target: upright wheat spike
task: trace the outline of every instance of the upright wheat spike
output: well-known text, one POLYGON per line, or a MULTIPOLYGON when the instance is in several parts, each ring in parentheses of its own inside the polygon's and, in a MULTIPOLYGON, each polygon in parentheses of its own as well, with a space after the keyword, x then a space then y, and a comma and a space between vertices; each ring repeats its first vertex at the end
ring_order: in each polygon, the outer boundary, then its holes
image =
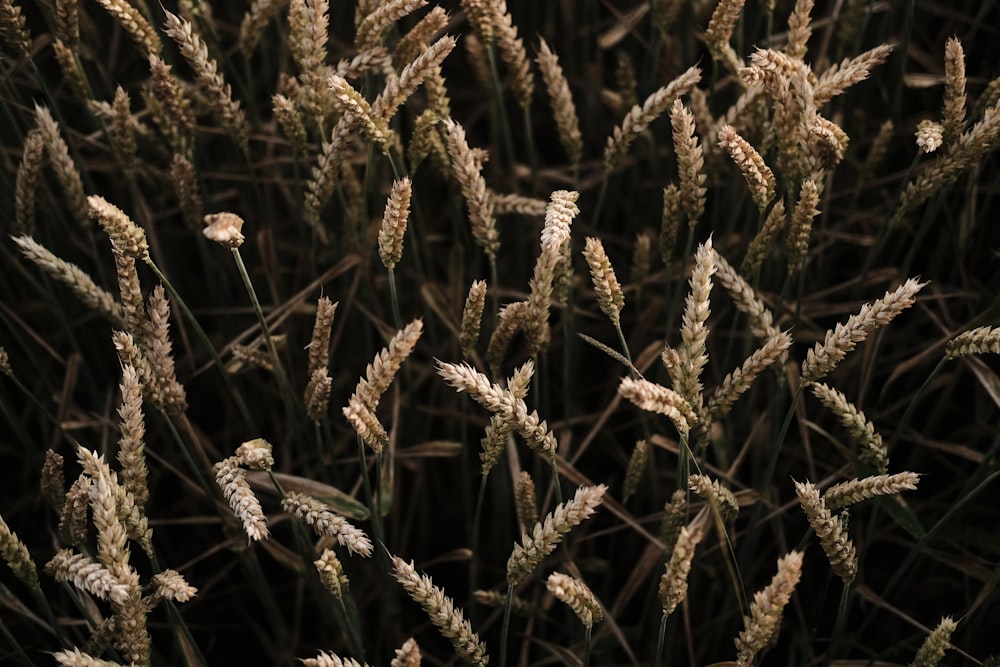
POLYGON ((330 594, 339 599, 349 592, 349 580, 344 572, 342 564, 333 550, 325 548, 319 559, 313 562, 316 568, 322 584, 330 594))
POLYGON ((13 232, 18 235, 33 235, 35 230, 35 202, 38 180, 43 164, 44 137, 38 128, 32 128, 25 137, 22 152, 22 158, 17 173, 15 191, 15 205, 16 225, 13 232))
POLYGON ((719 145, 727 151, 745 178, 752 198, 760 211, 764 211, 770 201, 774 198, 776 189, 776 181, 773 173, 756 150, 746 140, 742 138, 730 124, 724 124, 718 133, 719 145))
POLYGON ((487 286, 486 281, 478 280, 471 284, 466 300, 461 320, 459 340, 464 358, 469 359, 473 353, 480 334, 482 316, 484 311, 487 286))
POLYGON ((597 300, 601 310, 616 327, 620 326, 620 313, 624 306, 624 296, 618 280, 607 256, 600 238, 588 237, 583 253, 588 264, 593 282, 597 300))
POLYGON ((122 481, 125 487, 133 496, 138 507, 143 510, 149 498, 149 492, 147 483, 148 471, 145 461, 144 450, 145 425, 142 410, 142 389, 136 369, 131 364, 123 364, 121 388, 122 400, 119 410, 120 424, 120 434, 117 458, 122 469, 122 481))
POLYGON ((737 651, 737 666, 742 667, 749 667, 758 653, 762 650, 774 639, 779 628, 783 610, 790 600, 791 595, 801 576, 802 552, 792 551, 778 561, 777 572, 768 586, 754 594, 754 598, 750 605, 750 614, 744 617, 744 629, 735 640, 737 651))
POLYGON ((26 546, 9 527, 4 519, 0 516, 0 555, 18 579, 35 592, 41 590, 37 572, 37 568, 26 546))
POLYGON ((68 146, 62 137, 58 125, 47 108, 36 104, 35 109, 36 125, 41 134, 50 163, 67 198, 67 203, 75 218, 83 224, 87 224, 88 216, 87 198, 85 194, 82 179, 70 155, 68 146))
POLYGON ((676 99, 671 106, 670 114, 674 147, 677 156, 680 187, 681 205, 692 227, 700 220, 705 207, 706 188, 702 187, 705 181, 703 150, 697 138, 694 115, 683 104, 680 100, 676 99))
POLYGON ((687 526, 682 526, 673 546, 669 561, 665 565, 665 571, 660 580, 658 594, 664 616, 668 616, 683 602, 687 595, 689 574, 696 547, 703 537, 703 533, 700 529, 687 526))
POLYGON ((817 207, 820 195, 819 186, 813 178, 807 178, 802 182, 798 200, 793 210, 787 238, 788 262, 788 272, 789 279, 795 278, 801 270, 807 257, 809 241, 811 234, 813 220, 819 213, 817 207))
POLYGON ((910 667, 937 667, 945 652, 949 647, 949 641, 952 634, 957 627, 957 623, 950 616, 944 616, 936 628, 930 633, 921 646, 913 660, 910 667))
POLYGON ((716 271, 714 260, 716 254, 710 238, 698 246, 695 255, 695 262, 689 282, 690 290, 686 298, 681 327, 682 344, 679 349, 676 363, 668 370, 677 392, 684 397, 694 410, 699 415, 703 404, 702 392, 701 373, 708 360, 706 345, 708 330, 706 323, 710 312, 710 294, 712 287, 711 277, 716 271))
POLYGON ((705 42, 715 60, 728 61, 727 50, 731 50, 729 46, 736 23, 743 8, 745 0, 719 0, 714 10, 705 33, 705 42))
POLYGON ((100 5, 119 22, 133 41, 146 55, 159 54, 162 48, 158 33, 148 22, 139 11, 125 0, 96 0, 100 5))
POLYGON ((943 141, 950 148, 962 133, 965 126, 966 104, 966 87, 965 54, 960 40, 956 37, 951 37, 946 41, 945 50, 945 82, 944 105, 942 117, 943 141))
POLYGON ((569 86, 557 57, 544 39, 540 38, 537 60, 550 100, 560 141, 570 160, 570 165, 577 166, 582 158, 583 143, 576 109, 569 86))
POLYGON ((481 164, 475 158, 467 142, 464 128, 456 122, 448 120, 446 124, 448 152, 451 157, 453 170, 467 204, 473 238, 491 260, 495 260, 500 244, 499 235, 494 214, 494 203, 487 190, 485 181, 481 172, 481 164))
POLYGON ((420 667, 421 663, 421 652, 415 640, 411 637, 406 640, 399 649, 395 651, 394 656, 390 663, 390 667, 420 667))
POLYGON ((386 268, 392 270, 400 260, 403 248, 403 240, 406 229, 412 192, 410 179, 406 177, 394 182, 386 205, 378 237, 378 252, 381 261, 386 268))
POLYGON ((486 648, 463 615, 462 611, 455 606, 451 598, 447 597, 442 590, 434 585, 430 577, 418 574, 412 563, 408 562, 397 556, 392 556, 393 575, 412 599, 420 605, 428 614, 432 623, 436 626, 444 637, 450 641, 458 654, 467 664, 477 667, 485 667, 489 659, 486 653, 486 648))

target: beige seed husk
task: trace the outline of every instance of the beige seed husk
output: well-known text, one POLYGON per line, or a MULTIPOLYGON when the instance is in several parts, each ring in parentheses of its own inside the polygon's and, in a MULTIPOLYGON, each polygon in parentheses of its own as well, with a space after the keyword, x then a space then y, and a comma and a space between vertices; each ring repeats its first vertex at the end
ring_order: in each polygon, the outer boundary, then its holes
POLYGON ((431 621, 439 630, 442 635, 451 642, 460 658, 468 664, 478 667, 485 667, 489 659, 486 648, 465 618, 461 610, 457 608, 451 598, 445 595, 442 589, 435 587, 430 577, 418 574, 413 564, 408 562, 397 556, 392 556, 393 575, 406 591, 409 596, 427 612, 431 621))
POLYGON ((266 26, 283 8, 289 4, 289 0, 254 0, 244 15, 240 25, 238 43, 240 49, 247 57, 255 49, 266 26))
POLYGON ((669 561, 665 565, 665 571, 660 580, 658 590, 658 596, 661 603, 663 616, 669 616, 683 602, 687 595, 689 574, 696 547, 703 537, 703 530, 682 525, 674 543, 669 561))
POLYGON ((715 390, 707 405, 706 412, 713 420, 721 420, 728 414, 733 404, 742 394, 746 392, 759 374, 783 357, 792 342, 791 336, 786 332, 782 332, 767 340, 764 345, 753 352, 745 361, 741 367, 727 374, 720 385, 715 390))
POLYGON ((415 92, 420 85, 440 80, 441 75, 440 68, 442 62, 452 51, 457 43, 454 37, 447 35, 433 43, 402 69, 398 77, 392 77, 372 105, 372 112, 380 126, 386 126, 391 122, 397 111, 415 92))
POLYGON ((915 133, 915 138, 917 146, 921 153, 928 154, 936 151, 942 144, 944 140, 944 129, 942 125, 927 119, 923 119, 918 124, 915 133))
POLYGON ((672 422, 680 434, 687 435, 691 427, 698 423, 698 418, 689 403, 678 393, 670 389, 643 379, 624 377, 621 382, 618 389, 618 393, 641 409, 666 415, 672 422))
POLYGON ((334 538, 351 552, 369 558, 373 552, 373 546, 371 541, 364 532, 352 525, 344 518, 334 513, 328 505, 310 496, 293 491, 288 493, 282 501, 282 508, 292 516, 303 521, 308 525, 320 536, 326 536, 334 538))
POLYGON ((102 7, 118 21, 138 47, 147 55, 159 54, 162 48, 157 31, 151 26, 138 9, 125 0, 96 0, 102 7))
POLYGON ((399 68, 412 61, 425 49, 432 39, 445 29, 448 23, 449 15, 443 7, 434 6, 415 24, 411 28, 406 34, 401 37, 392 54, 392 62, 399 68))
POLYGON ((1000 354, 1000 327, 983 326, 962 333, 956 336, 946 344, 945 353, 945 359, 953 359, 973 354, 991 353, 1000 354))
POLYGON ((798 200, 792 212, 791 220, 786 241, 788 256, 788 272, 789 279, 793 279, 801 270, 807 257, 809 240, 811 235, 813 220, 819 213, 818 206, 820 194, 819 186, 813 178, 807 178, 802 182, 798 200))
POLYGON ((535 410, 529 413, 523 399, 516 396, 510 391, 490 382, 488 378, 467 364, 454 364, 438 361, 437 365, 438 373, 453 387, 459 391, 466 391, 481 405, 491 412, 501 415, 522 437, 534 451, 549 461, 554 459, 557 447, 555 437, 549 429, 545 421, 540 420, 535 410))
POLYGON ((331 101, 327 93, 327 79, 332 69, 326 65, 328 54, 327 46, 329 29, 329 2, 325 0, 292 0, 288 13, 289 44, 293 59, 299 71, 299 86, 294 95, 296 102, 308 124, 320 131, 325 125, 325 121, 332 109, 331 101))
POLYGON ((725 123, 719 130, 718 135, 719 145, 727 151, 745 178, 752 198, 759 210, 764 211, 768 204, 775 196, 776 184, 774 174, 754 147, 741 137, 731 125, 725 123))
POLYGON ((360 379, 355 390, 355 395, 374 412, 377 407, 383 394, 388 388, 403 363, 412 352, 423 331, 423 324, 421 319, 415 319, 394 335, 387 346, 378 353, 371 364, 367 365, 365 377, 360 379))
POLYGON ((669 500, 664 504, 664 515, 661 521, 659 533, 660 540, 664 543, 665 550, 668 554, 672 552, 679 537, 681 529, 686 525, 688 504, 687 503, 687 492, 682 489, 676 489, 669 500))
POLYGON ((682 343, 678 351, 677 363, 673 364, 668 370, 676 390, 692 407, 696 414, 700 414, 703 403, 701 373, 708 360, 706 345, 708 330, 706 323, 710 313, 710 295, 713 284, 711 278, 716 272, 714 260, 716 255, 710 238, 696 248, 694 267, 689 281, 690 289, 685 301, 681 330, 682 343))
POLYGON ((513 423, 502 414, 493 414, 485 430, 481 443, 480 459, 482 477, 486 477, 499 460, 504 451, 508 437, 514 430, 513 423))
POLYGON ((491 16, 492 26, 496 44, 499 48, 501 58, 507 66, 510 76, 510 83, 513 89, 514 95, 519 105, 526 110, 530 107, 534 89, 534 77, 523 41, 518 35, 518 31, 506 6, 506 0, 491 0, 488 5, 491 16))
POLYGON ((848 430, 851 437, 862 449, 861 458, 872 463, 881 474, 886 474, 888 467, 888 453, 880 434, 876 432, 874 426, 856 406, 848 400, 844 394, 822 383, 817 382, 811 385, 811 389, 816 397, 839 418, 841 422, 848 430))
POLYGON ((327 81, 335 105, 344 117, 348 118, 350 126, 363 134, 367 140, 377 145, 383 152, 387 152, 391 142, 390 131, 381 118, 375 115, 371 105, 346 79, 333 73, 327 81))
POLYGON ((807 43, 812 33, 811 24, 811 12, 814 6, 814 0, 797 0, 788 20, 788 41, 784 50, 789 57, 802 60, 805 56, 807 51, 807 43))
POLYGON ((915 302, 915 294, 928 283, 921 283, 914 279, 909 279, 893 291, 886 293, 883 298, 862 306, 858 313, 849 317, 845 323, 838 323, 833 330, 828 331, 823 342, 815 345, 813 349, 809 350, 802 366, 802 378, 804 382, 813 382, 819 380, 833 370, 841 360, 875 329, 886 324, 915 302))
POLYGON ((82 224, 87 225, 90 211, 81 176, 69 152, 69 148, 61 134, 58 125, 47 108, 36 104, 35 109, 36 128, 41 132, 46 154, 67 199, 67 204, 76 219, 82 224))
MULTIPOLYGON (((64 464, 64 457, 49 448, 45 454, 45 458, 40 475, 40 487, 42 495, 52 508, 58 511, 62 508, 65 501, 66 494, 64 464)), ((0 346, 0 370, 4 365, 3 361, 6 357, 6 351, 0 346)))
POLYGON ((87 517, 89 509, 89 480, 81 474, 74 482, 67 491, 63 505, 60 512, 59 527, 59 536, 63 542, 74 546, 84 543, 87 538, 88 526, 87 517))
POLYGON ((719 0, 713 12, 705 33, 705 42, 715 60, 728 61, 726 54, 736 23, 743 8, 745 0, 719 0))
POLYGON ((421 652, 414 638, 411 637, 406 640, 399 649, 395 651, 394 656, 390 663, 390 667, 420 667, 421 661, 421 652))
POLYGON ((703 474, 694 474, 689 476, 689 488, 697 494, 719 509, 723 520, 728 521, 736 517, 739 511, 739 506, 735 496, 730 489, 725 486, 718 480, 714 480, 703 474))
POLYGON ((906 490, 915 490, 919 481, 919 475, 912 472, 903 472, 891 475, 882 474, 860 479, 854 479, 834 485, 823 494, 823 500, 829 510, 838 510, 877 496, 896 494, 906 490))
POLYGON ((386 32, 397 22, 419 9, 428 5, 427 0, 391 0, 376 4, 374 11, 366 15, 358 26, 355 35, 355 48, 360 52, 380 45, 386 32))
POLYGON ((937 667, 946 651, 950 646, 949 641, 952 634, 957 627, 957 623, 950 616, 945 616, 924 641, 913 660, 910 667, 937 667))
POLYGON ((471 284, 465 303, 461 322, 459 339, 464 359, 470 359, 474 351, 480 335, 482 317, 485 305, 485 299, 487 292, 487 282, 478 279, 471 284))
POLYGON ((246 473, 239 465, 239 459, 233 456, 216 463, 213 467, 216 474, 216 481, 222 490, 223 496, 242 523, 244 529, 251 541, 259 541, 268 538, 267 519, 259 502, 246 480, 246 473))
POLYGON ((790 600, 792 594, 801 576, 802 552, 793 551, 778 560, 777 572, 768 586, 754 594, 754 598, 750 605, 750 614, 744 617, 744 629, 735 640, 737 652, 737 666, 748 667, 753 663, 754 657, 772 641, 778 631, 783 610, 790 600))
POLYGON ((697 67, 691 67, 668 84, 662 87, 649 96, 641 106, 636 105, 628 112, 620 125, 614 129, 612 135, 608 138, 604 154, 605 169, 610 172, 627 152, 631 143, 673 104, 674 100, 689 92, 701 80, 701 70, 697 67))
POLYGON ((569 86, 557 57, 544 39, 539 38, 538 55, 536 59, 549 97, 560 141, 569 158, 571 165, 578 165, 582 156, 583 142, 576 109, 569 86))
POLYGON ((616 327, 620 326, 620 313, 624 306, 624 296, 622 290, 600 239, 593 237, 587 237, 583 254, 588 264, 593 282, 597 300, 601 310, 616 327))
POLYGON ((89 556, 79 553, 75 553, 69 549, 63 549, 56 553, 45 566, 45 571, 58 582, 70 582, 77 588, 103 600, 113 600, 117 602, 123 602, 128 595, 128 585, 119 582, 111 572, 100 564, 91 560, 89 556))
POLYGON ((815 486, 811 483, 795 482, 796 493, 809 522, 815 532, 835 574, 841 578, 846 586, 851 584, 856 577, 858 566, 858 559, 853 544, 847 535, 843 521, 840 516, 833 516, 815 486))
POLYGON ((499 235, 496 225, 493 200, 490 196, 481 172, 481 164, 475 158, 467 142, 464 128, 455 121, 446 121, 448 152, 452 161, 452 168, 456 179, 460 186, 468 208, 472 235, 475 241, 491 260, 495 260, 500 244, 499 235))
POLYGON ((671 183, 663 189, 663 199, 661 219, 661 227, 659 237, 659 246, 661 257, 665 265, 669 267, 671 262, 674 249, 676 245, 681 223, 681 196, 679 187, 675 183, 671 183))
POLYGON ((171 343, 169 337, 169 326, 170 308, 163 285, 157 285, 149 297, 147 308, 148 319, 144 322, 142 339, 149 364, 163 397, 163 403, 167 412, 172 415, 177 415, 183 412, 187 406, 186 392, 181 384, 177 381, 171 343))
POLYGON ((25 137, 22 152, 22 157, 17 171, 15 191, 15 209, 16 223, 13 230, 15 235, 32 235, 35 230, 35 200, 39 177, 43 164, 44 137, 38 128, 31 128, 25 137))
POLYGON ((510 587, 516 586, 535 570, 544 558, 553 552, 564 536, 573 528, 592 515, 602 501, 607 488, 604 484, 594 486, 584 486, 577 489, 573 498, 559 505, 540 522, 535 524, 531 532, 522 534, 521 543, 516 544, 507 563, 507 581, 510 587))
POLYGON ((389 437, 384 427, 370 406, 356 395, 352 395, 347 406, 342 408, 342 412, 350 425, 366 445, 371 448, 373 452, 380 453, 389 443, 389 437))
POLYGON ((271 470, 274 464, 273 451, 273 446, 266 440, 261 437, 241 443, 237 448, 235 454, 241 465, 254 470, 271 470))
POLYGON ((649 456, 649 449, 648 442, 644 439, 640 439, 636 443, 627 465, 622 494, 622 502, 625 503, 636 493, 646 468, 649 456))
POLYGON ((944 104, 942 119, 943 140, 946 145, 951 146, 962 133, 965 127, 966 103, 966 82, 965 54, 960 40, 954 36, 948 38, 945 45, 945 81, 944 104))
POLYGON ((29 56, 31 43, 31 38, 26 26, 26 20, 19 6, 15 5, 11 0, 0 3, 0 35, 5 43, 16 49, 23 58, 29 56))
POLYGON ((702 148, 697 138, 694 115, 678 99, 673 102, 670 111, 673 141, 678 163, 678 172, 680 184, 680 202, 689 223, 692 227, 700 220, 705 208, 707 190, 703 185, 707 177, 704 171, 704 160, 702 148))
POLYGON ((66 667, 127 667, 121 663, 97 658, 87 653, 81 652, 79 648, 74 648, 71 650, 63 650, 52 653, 52 656, 59 665, 66 667))
POLYGON ((17 236, 12 239, 24 256, 53 278, 67 285, 87 307, 98 312, 110 321, 113 326, 120 326, 123 322, 123 313, 122 308, 113 295, 98 286, 89 275, 78 266, 59 258, 29 236, 17 236))
POLYGON ((558 599, 570 607, 587 629, 591 628, 595 622, 603 621, 603 612, 595 595, 585 583, 571 576, 558 572, 552 572, 546 582, 546 589, 558 599))
POLYGON ((115 252, 130 258, 149 261, 148 247, 145 232, 120 209, 100 196, 92 195, 87 197, 89 216, 98 222, 110 238, 115 252))
POLYGON ((818 108, 834 97, 839 95, 852 86, 868 78, 872 69, 881 64, 888 58, 894 48, 890 45, 884 44, 873 48, 853 58, 844 59, 841 63, 832 65, 820 75, 813 89, 813 102, 818 108))
POLYGON ((0 516, 0 556, 11 569, 14 575, 29 588, 35 591, 41 591, 36 566, 27 548, 24 544, 10 528, 4 519, 0 516))
POLYGON ((120 388, 122 399, 118 412, 120 419, 117 459, 122 469, 122 482, 131 494, 140 511, 144 509, 149 497, 149 491, 147 483, 148 471, 145 461, 144 450, 145 425, 142 410, 142 388, 136 369, 130 364, 123 364, 123 374, 120 388))
POLYGON ((304 667, 368 667, 367 663, 360 663, 356 660, 352 658, 343 658, 335 654, 320 651, 315 658, 299 659, 304 667))
POLYGON ((534 481, 529 473, 525 471, 520 471, 515 487, 515 507, 518 519, 522 532, 526 532, 528 528, 535 525, 538 521, 537 501, 534 481))
POLYGON ((386 205, 378 237, 378 251, 381 262, 387 269, 392 270, 400 260, 402 253, 404 236, 406 229, 412 192, 410 179, 406 177, 400 180, 394 181, 386 205))
POLYGON ((194 71, 198 87, 207 94, 210 109, 229 134, 238 142, 245 153, 248 149, 248 125, 246 117, 238 101, 233 98, 231 87, 224 79, 215 60, 210 57, 207 45, 190 22, 168 11, 164 11, 165 21, 165 31, 178 45, 182 55, 194 71))
POLYGON ((313 562, 316 568, 322 584, 330 594, 339 599, 349 592, 349 580, 344 572, 342 564, 332 549, 324 549, 319 559, 313 562))

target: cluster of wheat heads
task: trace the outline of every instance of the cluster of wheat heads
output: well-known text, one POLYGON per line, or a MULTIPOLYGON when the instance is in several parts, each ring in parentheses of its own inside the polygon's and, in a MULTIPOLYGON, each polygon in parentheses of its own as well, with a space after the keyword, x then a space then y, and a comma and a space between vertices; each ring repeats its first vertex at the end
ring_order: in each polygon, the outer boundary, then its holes
MULTIPOLYGON (((0 416, 4 422, 0 652, 14 664, 221 664, 252 647, 251 664, 408 665, 457 659, 469 664, 810 663, 872 658, 932 666, 952 647, 974 664, 987 659, 999 551, 983 526, 996 525, 996 510, 980 508, 997 475, 995 377, 986 355, 1000 351, 992 299, 991 160, 1000 136, 1000 85, 983 39, 932 29, 934 12, 848 0, 827 10, 809 1, 596 3, 256 0, 250 3, 0 2, 6 197, 0 272, 0 416)), ((989 26, 990 8, 970 18, 989 26)))

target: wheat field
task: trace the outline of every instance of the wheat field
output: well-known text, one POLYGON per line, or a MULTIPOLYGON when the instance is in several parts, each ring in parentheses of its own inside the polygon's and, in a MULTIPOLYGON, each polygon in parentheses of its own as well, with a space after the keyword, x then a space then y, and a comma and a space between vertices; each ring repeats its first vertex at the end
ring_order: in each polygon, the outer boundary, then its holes
POLYGON ((778 0, 380 1, 8 0, 0 2, 4 214, 0 222, 0 663, 14 665, 627 665, 996 665, 1000 654, 1000 491, 1000 286, 997 188, 1000 127, 1000 7, 993 3, 778 0))

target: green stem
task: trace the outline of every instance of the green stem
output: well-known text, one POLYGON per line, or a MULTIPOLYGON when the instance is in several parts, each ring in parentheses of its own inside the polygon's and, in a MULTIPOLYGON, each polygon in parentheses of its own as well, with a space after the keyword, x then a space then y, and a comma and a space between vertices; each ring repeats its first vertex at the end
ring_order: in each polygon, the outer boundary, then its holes
POLYGON ((496 59, 495 44, 491 41, 487 46, 487 53, 496 102, 498 117, 501 127, 501 132, 511 174, 515 173, 516 155, 514 149, 512 134, 505 107, 501 81, 496 59))
POLYGON ((834 656, 836 647, 840 641, 846 624, 848 601, 850 588, 848 584, 844 583, 832 634, 829 647, 825 654, 823 665, 825 667, 831 664, 831 661, 834 656))
POLYGON ((592 625, 587 625, 585 629, 584 652, 582 667, 589 667, 590 663, 592 630, 592 625))
POLYGON ((388 278, 392 313, 396 329, 399 330, 403 329, 398 296, 396 284, 394 268, 388 268, 388 278))
POLYGON ((239 272, 252 303, 264 338, 274 365, 274 369, 278 378, 288 417, 293 423, 295 412, 289 382, 262 309, 246 267, 243 261, 238 247, 233 247, 231 250, 239 272))
POLYGON ((514 585, 508 584, 506 599, 500 637, 500 650, 499 667, 506 667, 506 662, 508 638, 513 597, 514 595, 514 585))
POLYGON ((668 615, 662 613, 660 622, 655 657, 654 667, 661 667, 665 641, 668 615))

